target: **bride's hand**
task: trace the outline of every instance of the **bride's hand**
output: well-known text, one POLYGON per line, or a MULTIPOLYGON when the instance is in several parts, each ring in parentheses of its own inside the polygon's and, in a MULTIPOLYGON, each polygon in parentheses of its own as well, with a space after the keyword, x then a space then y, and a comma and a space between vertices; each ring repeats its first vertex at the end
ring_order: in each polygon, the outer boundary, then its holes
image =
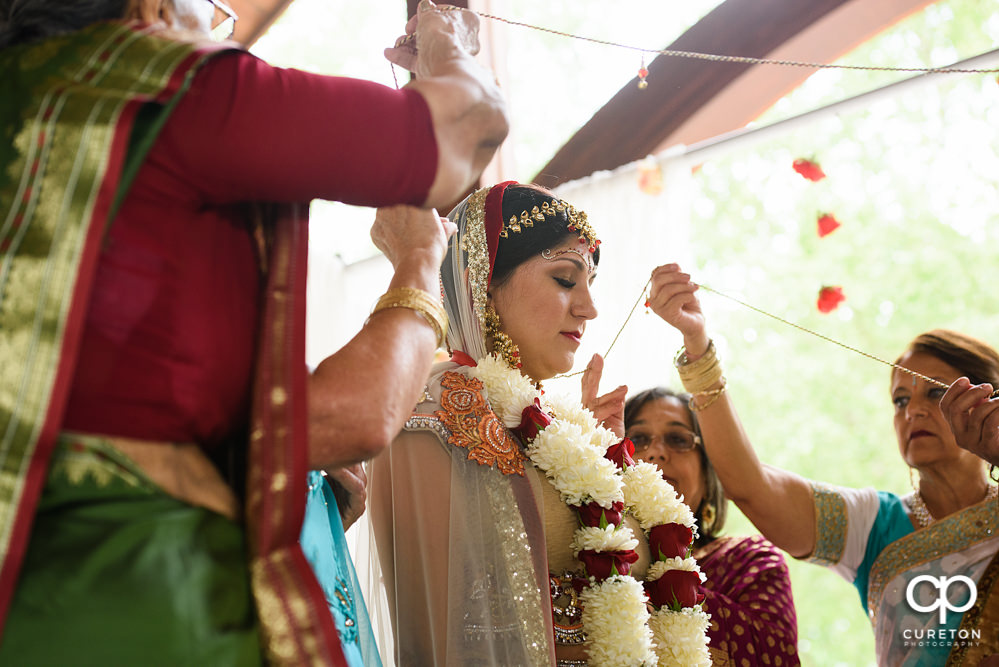
POLYGON ((602 396, 597 396, 603 368, 603 359, 599 354, 595 354, 585 369, 581 382, 583 406, 590 410, 600 424, 621 438, 625 437, 624 418, 624 406, 628 386, 622 385, 602 396))
POLYGON ((650 292, 649 307, 664 320, 679 331, 684 336, 684 344, 690 354, 699 355, 707 349, 709 339, 706 333, 706 322, 699 301, 695 293, 699 287, 691 281, 690 275, 682 272, 677 264, 666 264, 653 270, 650 292))

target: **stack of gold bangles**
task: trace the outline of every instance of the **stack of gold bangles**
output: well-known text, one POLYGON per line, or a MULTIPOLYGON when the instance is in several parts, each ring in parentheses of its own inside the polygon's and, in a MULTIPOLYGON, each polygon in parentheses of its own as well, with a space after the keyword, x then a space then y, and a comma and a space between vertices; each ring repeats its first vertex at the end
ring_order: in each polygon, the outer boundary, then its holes
POLYGON ((448 323, 447 314, 440 302, 424 290, 410 287, 398 287, 390 289, 380 297, 373 309, 371 315, 383 310, 391 308, 410 308, 428 322, 436 334, 438 348, 446 348, 446 335, 448 323))
POLYGON ((726 383, 713 341, 711 341, 704 355, 693 361, 688 360, 685 348, 681 348, 674 359, 674 364, 678 371, 682 383, 686 391, 691 394, 689 406, 692 411, 702 411, 717 401, 724 392, 726 383), (714 386, 720 383, 720 387, 714 386))

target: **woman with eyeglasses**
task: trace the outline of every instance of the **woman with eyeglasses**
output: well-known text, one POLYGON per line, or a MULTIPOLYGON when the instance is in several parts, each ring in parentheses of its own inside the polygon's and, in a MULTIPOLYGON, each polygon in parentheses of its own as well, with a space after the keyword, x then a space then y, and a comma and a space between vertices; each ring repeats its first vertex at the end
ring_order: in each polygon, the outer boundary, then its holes
POLYGON ((230 35, 235 15, 221 0, 0 0, 0 625, 0 664, 345 664, 326 598, 299 546, 308 470, 353 465, 386 447, 417 399, 443 325, 435 311, 438 267, 449 227, 428 210, 454 201, 473 183, 507 132, 506 111, 493 77, 475 63, 478 17, 424 0, 388 59, 416 73, 416 80, 397 90, 364 81, 271 67, 233 44, 211 41, 230 35), (394 234, 381 234, 396 271, 384 306, 353 341, 309 378, 304 354, 307 203, 313 197, 369 206, 412 205, 426 210, 385 221, 394 234))
POLYGON ((999 651, 996 620, 999 616, 999 490, 989 481, 984 460, 959 446, 940 406, 947 386, 953 385, 949 409, 967 407, 962 399, 972 384, 999 386, 999 352, 986 343, 958 332, 940 329, 917 335, 900 355, 891 374, 890 398, 898 449, 904 464, 919 474, 912 493, 905 495, 827 485, 759 461, 725 388, 725 379, 696 294, 698 286, 675 263, 654 269, 649 307, 683 335, 684 347, 675 364, 685 388, 692 393, 701 437, 726 493, 769 540, 789 554, 830 568, 855 586, 872 623, 879 666, 936 667, 940 665, 978 665, 999 651))
POLYGON ((698 522, 698 533, 692 552, 706 578, 702 586, 705 610, 711 615, 709 650, 714 664, 769 664, 798 665, 796 616, 788 570, 782 554, 773 544, 759 535, 740 537, 721 535, 727 512, 727 498, 703 445, 696 416, 690 407, 691 396, 657 386, 629 397, 624 406, 624 423, 627 437, 634 443, 635 458, 655 464, 692 510, 698 522))

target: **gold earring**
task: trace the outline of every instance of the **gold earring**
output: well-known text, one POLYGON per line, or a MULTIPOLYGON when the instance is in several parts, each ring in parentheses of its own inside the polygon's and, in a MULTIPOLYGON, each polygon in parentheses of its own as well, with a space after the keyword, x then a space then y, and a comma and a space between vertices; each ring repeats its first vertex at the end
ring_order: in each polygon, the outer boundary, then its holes
POLYGON ((716 509, 713 503, 706 503, 702 512, 702 527, 704 534, 710 534, 716 520, 716 509))
POLYGON ((519 348, 506 333, 502 331, 499 316, 491 305, 487 305, 485 309, 485 322, 486 334, 492 338, 494 351, 499 354, 501 358, 505 360, 509 367, 513 369, 518 369, 522 367, 520 356, 519 348))

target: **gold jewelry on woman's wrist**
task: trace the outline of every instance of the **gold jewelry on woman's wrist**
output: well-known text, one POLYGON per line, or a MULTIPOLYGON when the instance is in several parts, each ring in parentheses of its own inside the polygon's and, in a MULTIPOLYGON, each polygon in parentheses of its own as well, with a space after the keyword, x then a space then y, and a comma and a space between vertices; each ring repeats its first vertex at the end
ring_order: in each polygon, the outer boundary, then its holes
POLYGON ((688 406, 692 412, 699 412, 704 410, 716 402, 726 390, 726 382, 724 377, 720 377, 721 386, 714 389, 692 394, 688 402, 688 406))
POLYGON ((686 348, 681 348, 674 359, 674 364, 678 371, 682 383, 686 391, 693 395, 704 393, 720 382, 724 383, 721 366, 713 341, 710 341, 707 349, 703 355, 697 359, 692 361, 687 360, 686 348))
POLYGON ((371 313, 373 315, 382 310, 392 308, 407 308, 413 310, 430 324, 436 335, 438 348, 444 348, 446 344, 446 335, 448 323, 447 315, 439 299, 436 299, 424 290, 404 286, 390 289, 379 298, 371 313))

